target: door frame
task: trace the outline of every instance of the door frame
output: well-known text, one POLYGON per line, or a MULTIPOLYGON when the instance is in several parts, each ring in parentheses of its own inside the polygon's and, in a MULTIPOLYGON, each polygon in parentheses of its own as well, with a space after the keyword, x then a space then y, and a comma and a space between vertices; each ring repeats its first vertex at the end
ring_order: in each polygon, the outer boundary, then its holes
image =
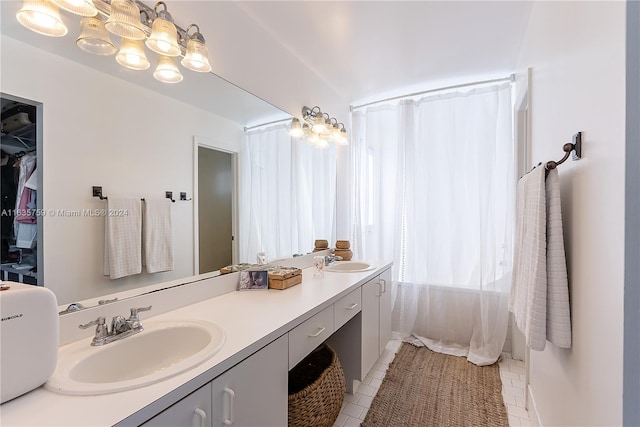
POLYGON ((233 150, 221 142, 198 136, 194 136, 193 141, 193 240, 193 275, 199 275, 199 208, 198 197, 199 191, 198 148, 202 147, 226 153, 231 154, 233 182, 232 191, 232 263, 238 263, 238 158, 238 151, 233 150))

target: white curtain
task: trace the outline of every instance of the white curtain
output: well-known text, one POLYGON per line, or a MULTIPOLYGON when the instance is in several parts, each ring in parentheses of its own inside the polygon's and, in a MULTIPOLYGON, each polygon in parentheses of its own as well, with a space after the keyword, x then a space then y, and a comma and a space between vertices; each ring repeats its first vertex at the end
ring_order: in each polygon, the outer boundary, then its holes
POLYGON ((266 252, 268 259, 272 260, 312 251, 316 239, 335 240, 336 158, 335 146, 322 149, 301 140, 292 139, 289 135, 289 124, 284 124, 247 131, 239 157, 239 217, 239 262, 256 263, 257 252, 266 252))
POLYGON ((511 85, 505 83, 371 107, 354 111, 351 153, 353 200, 353 243, 355 256, 366 259, 389 259, 394 261, 393 312, 393 329, 404 337, 413 334, 434 351, 467 356, 470 361, 479 365, 491 364, 497 360, 505 342, 508 320, 507 304, 510 287, 516 178, 512 128, 511 85))

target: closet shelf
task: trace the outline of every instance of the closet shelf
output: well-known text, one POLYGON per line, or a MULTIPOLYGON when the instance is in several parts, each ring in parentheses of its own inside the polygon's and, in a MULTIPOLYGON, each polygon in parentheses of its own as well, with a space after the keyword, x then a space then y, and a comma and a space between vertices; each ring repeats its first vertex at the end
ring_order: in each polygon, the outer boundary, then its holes
POLYGON ((32 123, 14 131, 7 133, 2 132, 2 144, 4 152, 9 151, 6 148, 16 149, 18 151, 30 151, 36 149, 36 124, 32 123))

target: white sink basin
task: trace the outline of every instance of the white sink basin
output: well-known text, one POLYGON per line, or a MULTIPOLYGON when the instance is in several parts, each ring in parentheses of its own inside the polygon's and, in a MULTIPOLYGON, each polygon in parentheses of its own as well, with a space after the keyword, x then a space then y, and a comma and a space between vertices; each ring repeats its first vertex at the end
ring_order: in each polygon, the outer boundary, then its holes
POLYGON ((90 339, 79 341, 60 348, 56 370, 45 386, 49 390, 65 394, 80 395, 92 395, 118 392, 148 385, 178 374, 196 366, 213 356, 222 348, 225 340, 224 331, 217 325, 202 321, 144 321, 144 330, 139 333, 102 346, 90 346, 90 339))
POLYGON ((359 272, 371 270, 376 267, 367 262, 363 261, 336 261, 336 262, 326 267, 325 266, 325 270, 333 272, 359 272))

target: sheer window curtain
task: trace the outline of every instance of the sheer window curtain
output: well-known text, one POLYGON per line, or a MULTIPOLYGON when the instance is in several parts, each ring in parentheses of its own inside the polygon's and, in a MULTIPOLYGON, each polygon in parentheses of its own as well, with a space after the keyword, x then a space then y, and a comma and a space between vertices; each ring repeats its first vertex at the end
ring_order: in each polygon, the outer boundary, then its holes
POLYGON ((403 101, 354 111, 351 149, 353 194, 353 243, 355 256, 366 259, 389 259, 394 261, 393 312, 393 330, 403 338, 412 335, 433 350, 467 357, 469 361, 481 365, 495 363, 505 343, 508 321, 507 301, 510 289, 516 178, 512 126, 511 85, 505 83, 497 85, 403 101))
POLYGON ((289 125, 287 123, 246 131, 239 159, 239 250, 240 262, 256 262, 257 252, 265 251, 269 260, 292 256, 292 254, 312 252, 315 239, 335 240, 336 160, 335 146, 321 149, 302 141, 289 137, 289 125))

